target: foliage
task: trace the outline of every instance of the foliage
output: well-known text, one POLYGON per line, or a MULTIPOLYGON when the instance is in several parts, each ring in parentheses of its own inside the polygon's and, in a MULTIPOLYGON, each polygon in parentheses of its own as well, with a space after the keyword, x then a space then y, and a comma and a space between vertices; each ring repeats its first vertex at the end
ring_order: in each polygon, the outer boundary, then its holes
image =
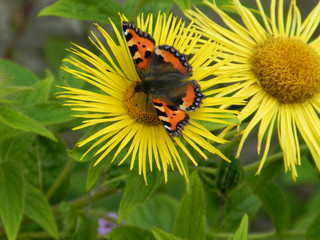
MULTIPOLYGON (((163 174, 155 170, 149 174, 147 187, 141 176, 135 170, 129 171, 129 165, 103 164, 93 167, 91 162, 86 162, 92 155, 79 162, 82 153, 87 149, 79 149, 76 145, 72 150, 67 147, 65 136, 79 123, 72 116, 72 111, 54 96, 58 90, 56 85, 64 85, 64 80, 81 88, 87 87, 59 69, 62 58, 69 54, 64 50, 71 40, 52 37, 48 39, 44 53, 52 71, 47 70, 42 78, 18 64, 4 58, 0 59, 0 193, 1 239, 51 239, 108 239, 112 240, 133 239, 177 240, 182 239, 194 240, 209 239, 254 239, 254 235, 262 239, 317 239, 320 234, 319 183, 319 173, 315 171, 309 160, 310 156, 305 148, 301 147, 303 167, 299 168, 299 177, 296 183, 292 183, 290 176, 283 174, 282 155, 278 148, 268 160, 260 176, 255 176, 257 162, 245 165, 233 157, 234 143, 237 139, 232 131, 228 136, 231 142, 221 148, 232 161, 231 163, 211 157, 206 161, 199 161, 198 168, 188 163, 190 173, 189 182, 185 182, 183 178, 176 173, 170 173, 168 182, 164 183, 163 174), (109 234, 102 233, 97 219, 105 219, 114 227, 109 234), (109 214, 117 211, 117 216, 109 214), (259 225, 265 226, 260 230, 259 225)), ((43 21, 49 16, 53 16, 96 21, 108 24, 108 17, 120 24, 118 13, 124 12, 131 21, 141 12, 157 14, 159 10, 169 12, 173 9, 179 12, 178 7, 183 10, 195 5, 200 6, 202 1, 196 0, 141 0, 137 1, 127 0, 122 6, 117 1, 59 0, 40 11, 39 15, 43 21)), ((219 5, 223 5, 226 1, 215 1, 219 5)), ((89 133, 77 132, 82 136, 89 133)))

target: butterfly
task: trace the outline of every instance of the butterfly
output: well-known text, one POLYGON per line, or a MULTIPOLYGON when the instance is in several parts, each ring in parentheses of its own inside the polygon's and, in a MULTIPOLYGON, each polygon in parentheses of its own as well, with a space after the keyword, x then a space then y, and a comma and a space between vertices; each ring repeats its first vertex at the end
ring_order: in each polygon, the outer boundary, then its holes
POLYGON ((200 85, 194 80, 184 80, 190 78, 193 74, 193 70, 191 65, 189 64, 186 56, 173 47, 168 45, 155 45, 155 41, 151 35, 143 31, 130 22, 123 21, 122 26, 125 38, 139 77, 141 81, 135 86, 135 92, 142 92, 146 93, 164 127, 170 136, 175 137, 182 137, 182 132, 187 124, 189 124, 190 118, 187 112, 192 112, 201 107, 202 101, 206 96, 201 92, 200 85))

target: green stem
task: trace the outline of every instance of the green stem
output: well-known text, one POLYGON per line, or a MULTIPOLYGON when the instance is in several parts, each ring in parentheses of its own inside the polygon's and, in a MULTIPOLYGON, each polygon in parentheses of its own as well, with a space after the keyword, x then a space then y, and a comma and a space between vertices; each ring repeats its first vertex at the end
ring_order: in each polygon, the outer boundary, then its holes
MULTIPOLYGON (((52 236, 50 235, 46 232, 21 232, 19 233, 18 234, 17 239, 52 239, 52 236)), ((59 236, 62 236, 62 234, 59 234, 59 236)))
POLYGON ((56 180, 51 186, 47 192, 46 194, 46 198, 49 199, 52 197, 55 192, 60 186, 63 182, 68 175, 69 177, 69 175, 73 168, 76 162, 75 160, 71 159, 70 159, 68 163, 66 165, 63 170, 60 174, 56 180))
POLYGON ((199 171, 202 172, 215 175, 217 173, 217 169, 215 168, 208 167, 202 166, 192 166, 188 168, 191 170, 193 170, 194 169, 199 171))
MULTIPOLYGON (((105 197, 106 196, 113 194, 116 190, 117 189, 113 189, 107 188, 109 189, 103 188, 100 189, 95 191, 95 193, 91 195, 91 194, 79 198, 68 202, 74 209, 78 209, 86 206, 90 203, 92 203, 105 197)), ((52 211, 57 213, 60 209, 60 205, 56 205, 52 207, 52 211)))
POLYGON ((88 211, 83 209, 83 210, 78 211, 83 214, 88 214, 89 216, 93 216, 97 218, 101 218, 113 223, 118 224, 119 224, 118 219, 112 217, 106 214, 92 210, 90 210, 88 211))
POLYGON ((125 174, 121 175, 117 177, 111 179, 104 182, 101 186, 102 187, 108 186, 108 185, 113 183, 116 182, 126 179, 128 176, 128 174, 125 174))

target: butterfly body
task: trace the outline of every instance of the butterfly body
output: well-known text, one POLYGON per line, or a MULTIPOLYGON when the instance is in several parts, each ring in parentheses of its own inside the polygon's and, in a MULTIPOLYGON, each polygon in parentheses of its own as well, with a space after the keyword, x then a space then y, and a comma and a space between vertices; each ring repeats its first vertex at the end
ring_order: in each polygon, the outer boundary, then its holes
POLYGON ((140 29, 130 22, 123 22, 122 25, 125 37, 138 74, 141 81, 135 87, 135 92, 142 92, 146 93, 158 115, 159 118, 167 132, 173 137, 182 136, 182 132, 184 128, 189 122, 189 117, 186 112, 194 111, 200 107, 205 96, 202 93, 199 84, 194 80, 185 80, 192 76, 192 68, 188 61, 186 56, 171 46, 167 45, 160 45, 155 48, 155 41, 150 34, 144 32, 140 29))

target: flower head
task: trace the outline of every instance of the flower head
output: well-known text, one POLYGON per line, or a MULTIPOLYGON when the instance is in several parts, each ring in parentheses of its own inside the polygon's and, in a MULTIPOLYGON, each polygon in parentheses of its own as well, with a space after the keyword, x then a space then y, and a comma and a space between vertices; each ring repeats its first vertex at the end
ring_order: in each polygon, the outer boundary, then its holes
MULTIPOLYGON (((123 33, 119 32, 116 26, 111 22, 116 37, 114 41, 107 32, 97 25, 98 29, 107 43, 107 47, 93 34, 95 41, 90 39, 99 51, 101 56, 95 54, 84 48, 77 45, 71 51, 83 60, 72 57, 64 60, 75 66, 71 68, 65 66, 63 69, 78 78, 96 87, 98 91, 83 90, 70 87, 62 87, 65 91, 59 94, 74 111, 81 112, 77 117, 84 118, 82 124, 74 129, 79 129, 104 123, 102 129, 84 139, 77 144, 81 147, 89 143, 93 143, 86 153, 95 150, 96 165, 106 161, 113 161, 117 160, 119 165, 131 157, 131 169, 137 161, 139 174, 143 174, 147 183, 146 175, 147 169, 153 170, 154 163, 158 170, 163 170, 166 182, 168 165, 172 169, 177 168, 182 175, 187 176, 183 160, 185 155, 196 165, 198 164, 186 145, 193 147, 205 160, 207 157, 203 149, 212 154, 216 154, 223 158, 228 160, 219 150, 212 146, 211 142, 225 143, 225 140, 214 135, 203 126, 201 122, 229 124, 234 116, 235 111, 221 110, 212 106, 219 106, 227 101, 237 104, 241 104, 241 99, 224 97, 213 97, 220 91, 209 89, 214 85, 219 83, 224 76, 217 77, 212 81, 206 81, 224 63, 220 63, 211 68, 206 67, 215 61, 219 48, 214 44, 206 44, 188 60, 193 69, 192 79, 196 79, 206 97, 203 101, 201 108, 189 113, 190 123, 183 131, 183 138, 169 136, 152 105, 144 92, 136 90, 137 83, 141 81, 135 67, 123 33)), ((187 26, 181 21, 171 15, 159 14, 155 21, 152 15, 148 15, 146 19, 142 16, 137 18, 137 27, 152 35, 157 45, 166 44, 175 48, 181 53, 188 55, 192 52, 200 36, 195 34, 192 25, 187 26)))
POLYGON ((283 154, 285 170, 291 170, 294 179, 298 176, 296 166, 301 164, 300 157, 299 137, 301 136, 312 154, 316 165, 320 170, 320 121, 319 117, 320 109, 320 35, 313 39, 314 33, 320 22, 320 1, 303 22, 295 0, 291 0, 287 15, 285 15, 283 0, 271 0, 270 11, 270 19, 265 12, 260 0, 256 0, 258 11, 251 10, 243 6, 239 0, 233 0, 233 7, 241 17, 243 24, 238 23, 220 9, 213 3, 206 2, 222 19, 228 28, 223 27, 211 20, 199 11, 188 11, 187 15, 196 22, 196 26, 208 37, 216 39, 223 45, 222 59, 234 56, 233 61, 219 71, 218 75, 227 72, 234 72, 233 77, 229 79, 229 83, 238 82, 231 91, 226 91, 222 94, 229 94, 250 98, 247 104, 239 114, 240 122, 251 117, 247 126, 243 131, 241 140, 237 155, 239 156, 244 143, 250 132, 260 123, 258 134, 258 153, 260 153, 262 139, 265 138, 266 144, 262 159, 257 174, 261 171, 269 150, 274 127, 276 127, 280 144, 283 154), (253 14, 258 12, 257 17, 253 14))

